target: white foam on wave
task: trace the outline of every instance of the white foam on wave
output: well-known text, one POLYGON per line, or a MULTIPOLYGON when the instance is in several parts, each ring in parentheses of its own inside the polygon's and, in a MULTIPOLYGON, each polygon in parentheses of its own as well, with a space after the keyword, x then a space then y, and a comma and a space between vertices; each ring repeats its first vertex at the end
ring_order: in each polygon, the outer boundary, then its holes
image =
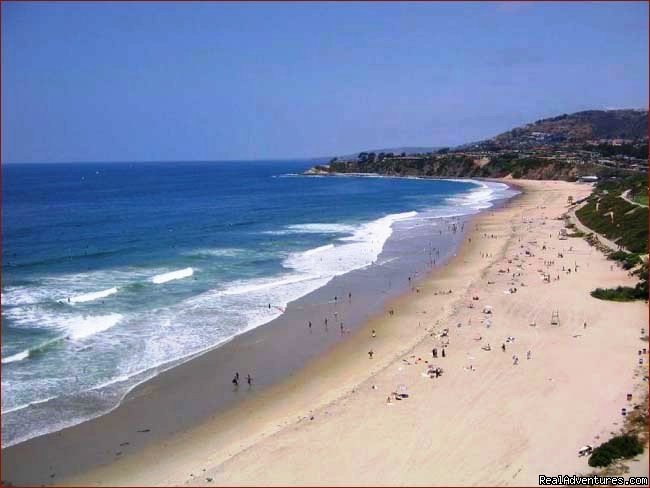
POLYGON ((194 256, 204 256, 227 257, 235 257, 246 253, 247 251, 245 249, 235 248, 217 248, 211 249, 197 249, 192 251, 188 251, 185 255, 194 256))
POLYGON ((358 226, 328 224, 305 224, 307 229, 316 229, 323 225, 329 230, 344 231, 350 235, 339 238, 333 243, 290 254, 282 263, 287 272, 275 276, 234 281, 226 284, 223 288, 211 290, 185 300, 177 306, 177 311, 167 318, 159 317, 158 322, 165 331, 164 338, 174 337, 173 341, 147 341, 146 358, 158 358, 157 364, 162 364, 171 357, 178 358, 227 342, 237 335, 267 323, 280 316, 289 303, 322 287, 336 276, 367 266, 377 261, 385 243, 392 233, 392 227, 395 222, 407 220, 416 216, 417 211, 387 216, 358 226), (196 323, 197 312, 206 331, 210 331, 210 337, 201 338, 201 334, 173 334, 174 329, 179 328, 185 330, 188 323, 196 323))
POLYGON ((118 292, 118 287, 113 287, 108 289, 107 289, 96 292, 91 292, 75 296, 69 298, 69 303, 82 303, 96 300, 101 298, 105 298, 118 292))
MULTIPOLYGON (((37 400, 24 404, 9 408, 0 412, 1 414, 5 414, 24 409, 28 407, 44 403, 57 398, 56 396, 52 396, 37 400)), ((8 445, 12 445, 18 442, 13 443, 8 445)))
POLYGON ((121 314, 115 313, 109 313, 111 314, 100 316, 88 316, 71 318, 64 320, 67 322, 68 338, 74 340, 81 340, 109 329, 116 325, 123 317, 121 314))
POLYGON ((260 279, 238 282, 232 284, 223 290, 217 292, 217 296, 241 295, 253 292, 257 292, 285 285, 290 285, 315 278, 310 276, 296 274, 294 275, 285 275, 279 278, 260 279))
POLYGON ((369 266, 376 261, 386 242, 392 233, 392 227, 395 222, 411 219, 418 214, 413 211, 399 214, 392 214, 359 226, 352 235, 338 239, 337 243, 319 247, 302 252, 291 253, 283 262, 284 267, 310 276, 331 278, 351 271, 369 266))
POLYGON ((151 270, 134 268, 117 269, 57 275, 44 276, 39 278, 38 282, 30 285, 5 286, 2 291, 2 305, 20 306, 31 305, 45 302, 56 301, 63 303, 70 297, 71 303, 74 297, 79 302, 103 297, 99 295, 92 295, 96 293, 101 294, 117 288, 118 289, 129 284, 147 279, 151 274, 151 270), (87 293, 89 288, 103 291, 87 293))
POLYGON ((354 232, 356 228, 354 225, 338 223, 309 223, 305 224, 298 224, 290 225, 283 229, 271 231, 265 231, 264 234, 273 235, 307 234, 350 234, 354 232))
POLYGON ((355 231, 355 226, 347 224, 335 223, 309 223, 305 224, 290 225, 286 228, 293 231, 303 233, 335 234, 340 233, 351 233, 355 231))
MULTIPOLYGON (((517 194, 516 190, 512 189, 507 184, 492 182, 485 182, 473 180, 468 180, 450 179, 449 181, 461 182, 474 184, 477 188, 472 189, 468 192, 452 197, 447 198, 445 201, 451 205, 462 207, 476 211, 492 207, 492 201, 517 194)), ((456 215, 462 215, 468 213, 461 210, 456 215)))
POLYGON ((112 313, 105 315, 84 315, 46 311, 35 307, 30 307, 26 308, 6 308, 2 313, 11 318, 16 326, 21 327, 26 326, 32 328, 35 324, 41 328, 61 330, 63 336, 73 340, 78 340, 86 338, 109 329, 117 324, 124 317, 118 313, 112 313))
POLYGON ((150 281, 155 284, 160 284, 179 279, 185 278, 193 275, 194 271, 192 267, 182 269, 153 276, 150 281))
POLYGON ((21 352, 7 357, 6 358, 2 358, 1 363, 4 364, 20 361, 28 358, 29 356, 29 350, 25 350, 21 352))
POLYGON ((27 286, 6 286, 2 292, 2 304, 5 305, 17 306, 28 305, 44 301, 51 297, 52 292, 51 289, 41 288, 35 288, 27 286))

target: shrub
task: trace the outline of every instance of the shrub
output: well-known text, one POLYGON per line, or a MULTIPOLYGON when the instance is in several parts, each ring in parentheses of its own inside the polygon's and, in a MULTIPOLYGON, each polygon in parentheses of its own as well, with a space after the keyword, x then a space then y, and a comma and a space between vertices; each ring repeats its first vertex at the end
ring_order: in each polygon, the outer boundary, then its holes
POLYGON ((648 299, 648 294, 647 281, 638 283, 635 287, 627 287, 619 286, 616 288, 607 289, 597 288, 591 292, 591 296, 598 299, 623 302, 637 300, 648 299))
POLYGON ((643 446, 635 435, 624 434, 615 437, 595 448, 588 461, 588 464, 593 467, 602 467, 607 466, 617 459, 622 458, 631 458, 643 452, 643 446))
POLYGON ((608 255, 608 259, 618 261, 622 261, 626 258, 627 254, 626 252, 622 251, 614 251, 616 252, 612 252, 608 255))
POLYGON ((642 262, 640 255, 632 253, 627 253, 623 251, 617 251, 609 254, 608 259, 617 261, 622 263, 623 268, 627 270, 634 268, 638 264, 642 262))

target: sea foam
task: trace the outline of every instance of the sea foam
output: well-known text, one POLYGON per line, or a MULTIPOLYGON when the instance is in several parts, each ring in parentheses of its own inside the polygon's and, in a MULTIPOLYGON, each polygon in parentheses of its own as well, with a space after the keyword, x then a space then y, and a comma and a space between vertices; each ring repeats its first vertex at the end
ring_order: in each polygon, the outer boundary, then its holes
POLYGON ((392 226, 396 222, 413 218, 417 216, 417 211, 395 214, 391 214, 360 226, 353 231, 352 235, 338 239, 336 243, 327 245, 301 252, 292 253, 284 261, 282 266, 310 276, 331 278, 351 271, 369 266, 376 261, 386 242, 392 233, 392 226))
POLYGON ((2 358, 1 363, 4 364, 20 361, 28 358, 29 356, 29 350, 25 350, 21 352, 7 357, 6 358, 2 358))
POLYGON ((193 275, 194 271, 192 267, 182 269, 153 276, 150 281, 155 284, 160 284, 179 279, 185 278, 193 275))
POLYGON ((123 316, 117 313, 111 313, 111 314, 100 316, 88 316, 66 319, 68 334, 68 338, 75 340, 79 340, 84 339, 93 335, 107 330, 113 327, 121 320, 123 316))
POLYGON ((80 303, 92 301, 112 295, 118 292, 118 287, 113 287, 108 289, 96 292, 91 292, 75 296, 69 298, 69 303, 80 303))

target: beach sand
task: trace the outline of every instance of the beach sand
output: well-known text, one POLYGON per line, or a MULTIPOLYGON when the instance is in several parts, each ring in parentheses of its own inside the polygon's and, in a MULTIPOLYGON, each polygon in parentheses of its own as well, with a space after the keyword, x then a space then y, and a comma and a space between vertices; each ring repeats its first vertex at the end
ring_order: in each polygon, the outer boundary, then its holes
POLYGON ((648 306, 642 302, 619 303, 596 300, 588 294, 594 288, 634 283, 632 278, 580 238, 557 239, 569 194, 579 200, 592 190, 589 185, 561 182, 516 181, 526 192, 504 207, 477 216, 458 255, 408 293, 386 305, 386 310, 285 380, 220 415, 109 464, 57 482, 66 485, 462 485, 483 484, 537 485, 538 476, 590 472, 585 457, 577 457, 577 450, 585 444, 597 445, 619 430, 623 422, 621 407, 632 408, 647 389, 647 354, 641 367, 637 351, 649 344, 640 340, 641 328, 647 328, 648 306), (444 369, 442 376, 431 380, 425 373, 429 363, 444 369), (393 391, 408 393, 408 399, 386 401, 393 391), (559 311, 560 325, 551 325, 552 311, 559 311), (551 273, 551 283, 544 283, 539 270, 551 273), (492 306, 492 314, 481 313, 485 305, 492 306), (446 357, 441 357, 442 344, 447 340, 446 357), (516 338, 501 351, 507 337, 516 338), (432 358, 432 347, 438 348, 438 358, 432 358), (634 393, 631 403, 626 400, 626 393, 634 393), (490 328, 481 322, 489 316, 490 328), (448 328, 448 338, 439 337, 448 328), (489 343, 492 351, 481 349, 489 343))

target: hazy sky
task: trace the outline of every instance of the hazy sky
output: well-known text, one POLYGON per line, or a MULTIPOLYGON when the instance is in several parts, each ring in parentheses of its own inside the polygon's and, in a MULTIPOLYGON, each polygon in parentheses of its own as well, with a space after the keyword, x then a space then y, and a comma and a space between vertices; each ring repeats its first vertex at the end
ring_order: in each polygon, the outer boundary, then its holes
POLYGON ((622 3, 272 3, 2 3, 2 161, 102 161, 259 159, 344 154, 370 148, 406 145, 452 145, 490 137, 511 127, 549 116, 594 108, 646 108, 648 103, 648 3, 622 3))

